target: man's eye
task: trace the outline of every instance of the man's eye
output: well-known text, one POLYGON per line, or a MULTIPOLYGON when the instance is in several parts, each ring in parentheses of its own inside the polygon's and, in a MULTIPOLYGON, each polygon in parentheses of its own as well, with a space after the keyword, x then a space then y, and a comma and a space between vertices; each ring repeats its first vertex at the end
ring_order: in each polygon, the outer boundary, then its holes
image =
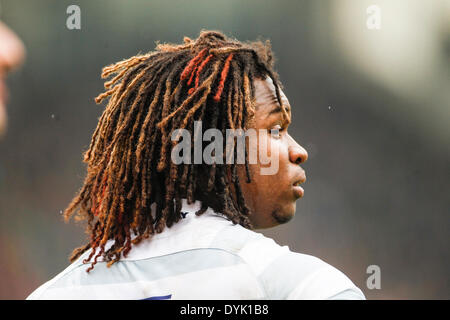
POLYGON ((280 138, 281 136, 282 127, 279 125, 275 125, 277 126, 272 127, 272 129, 270 130, 272 137, 276 138, 280 138))

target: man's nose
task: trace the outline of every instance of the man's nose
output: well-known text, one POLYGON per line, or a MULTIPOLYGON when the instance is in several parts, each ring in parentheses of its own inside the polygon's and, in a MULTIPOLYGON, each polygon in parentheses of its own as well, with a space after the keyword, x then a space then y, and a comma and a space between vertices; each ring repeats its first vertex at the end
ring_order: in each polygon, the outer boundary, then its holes
POLYGON ((300 164, 306 162, 308 158, 308 154, 306 150, 301 146, 299 144, 295 143, 296 144, 290 147, 289 148, 289 155, 290 161, 296 164, 300 164))
POLYGON ((13 31, 8 28, 5 24, 0 21, 0 75, 4 74, 13 69, 20 64, 23 60, 25 55, 25 51, 24 46, 22 42, 16 35, 13 31))

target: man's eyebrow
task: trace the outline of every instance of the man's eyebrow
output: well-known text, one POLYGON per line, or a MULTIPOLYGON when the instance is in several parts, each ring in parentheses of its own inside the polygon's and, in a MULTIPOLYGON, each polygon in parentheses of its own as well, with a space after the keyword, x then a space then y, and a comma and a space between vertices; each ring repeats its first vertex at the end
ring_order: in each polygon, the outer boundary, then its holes
MULTIPOLYGON (((270 111, 267 116, 267 117, 273 114, 278 113, 282 113, 283 111, 282 106, 281 107, 278 103, 278 105, 276 105, 276 107, 271 110, 270 111)), ((288 114, 291 110, 289 106, 285 105, 283 105, 283 106, 285 109, 288 114)))

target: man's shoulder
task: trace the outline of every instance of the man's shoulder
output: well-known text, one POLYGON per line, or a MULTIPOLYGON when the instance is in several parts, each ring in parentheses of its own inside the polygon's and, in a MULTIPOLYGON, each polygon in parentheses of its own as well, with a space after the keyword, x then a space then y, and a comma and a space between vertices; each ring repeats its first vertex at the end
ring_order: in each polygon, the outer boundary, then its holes
POLYGON ((211 244, 239 255, 245 261, 262 284, 266 291, 267 296, 273 299, 365 299, 364 295, 345 274, 333 266, 321 259, 312 255, 291 251, 289 247, 278 244, 275 240, 255 231, 246 229, 238 225, 225 227, 217 234, 215 239, 211 244))
POLYGON ((286 255, 290 258, 293 254, 295 259, 305 264, 317 266, 318 267, 327 263, 320 259, 310 255, 292 252, 287 245, 280 245, 273 239, 257 231, 248 229, 238 224, 229 224, 222 227, 218 228, 210 242, 209 246, 213 248, 219 248, 238 255, 248 263, 252 265, 256 269, 256 273, 260 273, 267 265, 286 255))

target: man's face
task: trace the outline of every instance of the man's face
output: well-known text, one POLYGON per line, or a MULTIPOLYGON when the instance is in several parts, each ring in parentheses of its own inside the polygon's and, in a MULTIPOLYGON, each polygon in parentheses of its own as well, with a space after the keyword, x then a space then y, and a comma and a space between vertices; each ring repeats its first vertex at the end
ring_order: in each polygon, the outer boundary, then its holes
POLYGON ((24 48, 22 43, 16 35, 4 24, 0 20, 0 138, 6 130, 7 120, 6 104, 7 94, 5 80, 7 73, 19 64, 23 60, 24 54, 24 48))
POLYGON ((288 117, 283 117, 283 112, 277 100, 275 88, 271 78, 264 80, 256 79, 254 84, 256 108, 255 117, 249 126, 257 130, 264 129, 264 134, 259 136, 259 149, 263 140, 267 141, 267 154, 278 154, 278 169, 273 175, 261 175, 261 168, 270 166, 261 164, 258 156, 258 163, 249 165, 252 182, 246 184, 245 171, 241 166, 238 172, 245 199, 252 212, 250 219, 256 229, 272 227, 287 222, 294 217, 296 206, 296 200, 303 196, 303 190, 298 184, 306 181, 305 171, 299 165, 307 160, 308 156, 306 150, 302 147, 288 134, 287 129, 291 120, 291 107, 284 93, 280 90, 283 106, 287 112, 288 117))

